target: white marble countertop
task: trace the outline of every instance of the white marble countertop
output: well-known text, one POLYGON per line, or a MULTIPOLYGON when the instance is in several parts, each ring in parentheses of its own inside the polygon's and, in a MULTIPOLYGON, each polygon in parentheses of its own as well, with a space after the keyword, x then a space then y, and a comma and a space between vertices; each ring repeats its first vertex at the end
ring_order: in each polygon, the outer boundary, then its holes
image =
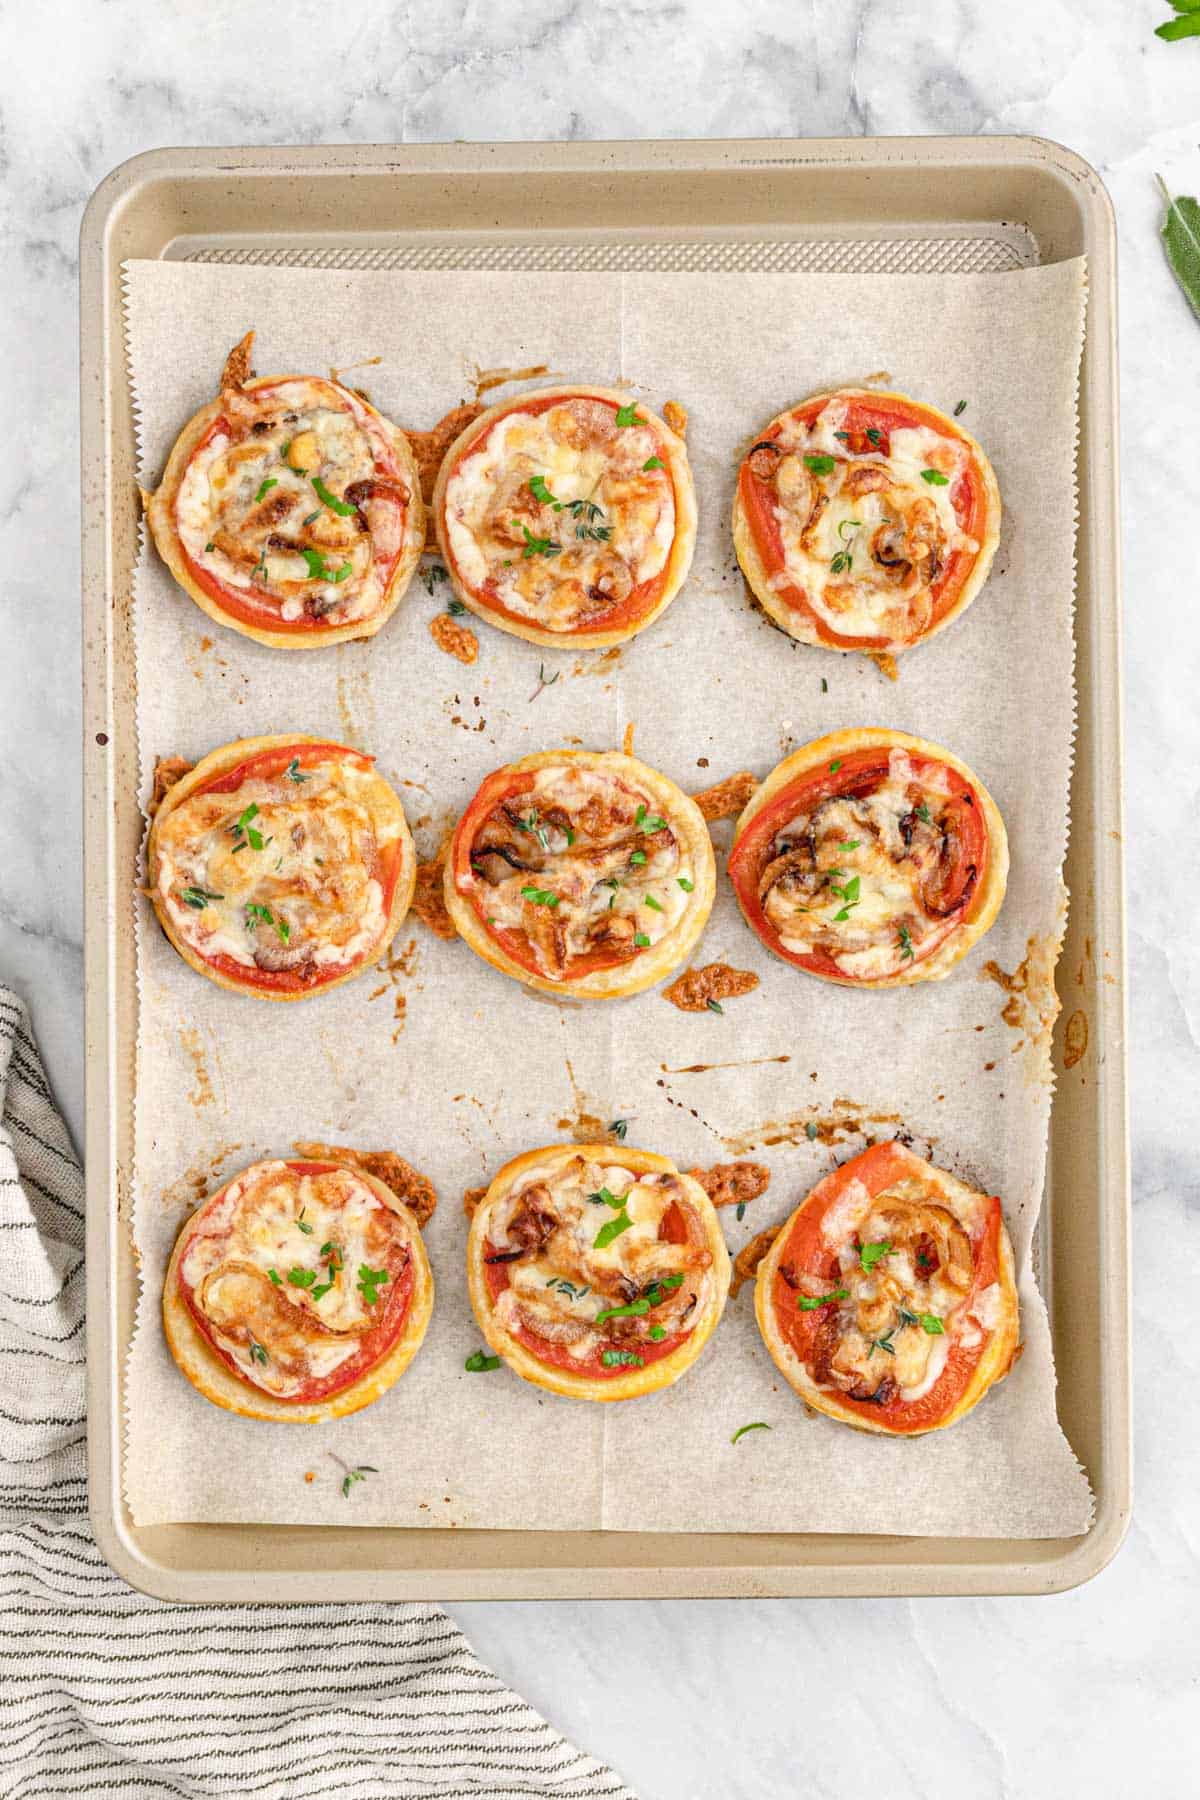
POLYGON ((957 1791, 991 1797, 1195 1791, 1194 1725, 1200 1625, 1200 1442, 1194 1429, 1195 1322, 1183 1274, 1200 1255, 1200 1176, 1191 1128, 1200 1081, 1200 958, 1190 926, 1200 874, 1192 821, 1200 764, 1199 466, 1193 420, 1200 394, 1200 332, 1161 259, 1155 170, 1177 191, 1200 194, 1200 41, 1164 45, 1152 34, 1169 0, 765 0, 540 0, 425 0, 425 4, 291 2, 279 32, 232 0, 44 0, 36 7, 1 7, 8 73, 0 97, 0 188, 7 252, 0 344, 11 397, 7 475, 0 487, 3 653, 0 659, 0 746, 8 783, 0 830, 0 974, 27 995, 56 1090, 79 1136, 82 1096, 79 796, 76 239, 81 208, 104 173, 131 154, 158 145, 687 136, 1033 132, 1066 142, 1097 166, 1117 205, 1121 250, 1129 886, 1133 1045, 1138 1501, 1131 1537, 1111 1568, 1080 1592, 1041 1601, 646 1603, 455 1607, 483 1656, 566 1732, 617 1766, 646 1800, 886 1793, 894 1800, 957 1791))

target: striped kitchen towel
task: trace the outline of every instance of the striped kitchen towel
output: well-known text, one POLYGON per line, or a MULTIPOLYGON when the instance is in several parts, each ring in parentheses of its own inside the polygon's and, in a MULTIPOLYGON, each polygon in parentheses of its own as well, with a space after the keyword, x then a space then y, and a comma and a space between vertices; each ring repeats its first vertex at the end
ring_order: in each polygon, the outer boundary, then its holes
POLYGON ((234 1796, 265 1800, 376 1795, 417 1800, 635 1799, 613 1771, 568 1743, 479 1661, 447 1614, 430 1604, 182 1607, 141 1597, 109 1570, 92 1541, 85 1512, 83 1176, 49 1089, 22 1002, 0 986, 0 1794, 7 1800, 51 1800, 57 1796, 234 1796))

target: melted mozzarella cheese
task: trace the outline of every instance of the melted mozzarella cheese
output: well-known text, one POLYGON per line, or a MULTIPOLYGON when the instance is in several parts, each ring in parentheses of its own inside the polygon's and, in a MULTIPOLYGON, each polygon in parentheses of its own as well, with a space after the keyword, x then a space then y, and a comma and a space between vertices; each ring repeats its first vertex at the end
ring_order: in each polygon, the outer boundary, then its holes
POLYGON ((194 793, 169 811, 156 832, 156 893, 179 939, 208 961, 224 956, 243 968, 328 970, 356 964, 380 941, 387 924, 383 890, 373 870, 374 858, 393 845, 398 831, 392 822, 376 824, 370 802, 375 775, 348 762, 333 760, 305 766, 301 782, 287 776, 249 776, 233 793, 194 793))
POLYGON ((316 1175, 299 1173, 281 1161, 257 1165, 229 1187, 203 1212, 181 1258, 180 1272, 220 1345, 249 1380, 266 1391, 285 1398, 308 1381, 328 1376, 359 1352, 363 1332, 370 1330, 383 1309, 386 1283, 379 1284, 373 1306, 356 1278, 360 1267, 381 1269, 389 1252, 408 1241, 407 1227, 357 1174, 344 1168, 316 1175))
POLYGON ((666 470, 644 468, 662 447, 650 425, 614 428, 612 407, 582 397, 536 413, 517 409, 497 420, 479 447, 461 459, 445 486, 444 525, 452 559, 464 584, 477 593, 489 586, 506 610, 551 629, 569 630, 593 616, 600 625, 608 605, 617 604, 627 590, 654 579, 666 566, 675 537, 674 489, 666 470), (538 502, 529 482, 541 482, 553 499, 538 502))
POLYGON ((792 586, 801 590, 822 623, 841 636, 876 639, 881 647, 901 646, 924 628, 929 590, 911 582, 903 589, 872 553, 876 534, 902 527, 912 512, 935 521, 946 558, 953 550, 976 552, 980 546, 960 528, 952 499, 955 483, 968 465, 968 450, 962 442, 924 424, 890 431, 888 456, 875 452, 851 457, 837 433, 846 429, 848 403, 835 397, 808 426, 795 417, 785 421, 777 442, 796 457, 833 457, 836 469, 814 475, 799 512, 780 501, 774 508, 784 552, 784 567, 769 578, 776 591, 792 586), (855 486, 869 470, 878 470, 887 480, 872 492, 857 492, 855 486), (925 479, 925 470, 946 477, 945 485, 925 479))

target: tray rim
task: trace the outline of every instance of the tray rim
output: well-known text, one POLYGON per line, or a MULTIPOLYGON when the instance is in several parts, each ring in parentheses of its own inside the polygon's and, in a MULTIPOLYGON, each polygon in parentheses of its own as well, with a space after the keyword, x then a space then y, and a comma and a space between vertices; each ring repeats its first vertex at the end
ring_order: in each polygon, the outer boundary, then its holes
MULTIPOLYGON (((1111 202, 1095 170, 1073 151, 1043 138, 997 136, 979 138, 595 140, 589 142, 164 148, 147 151, 120 164, 98 185, 85 210, 80 234, 85 881, 103 871, 106 906, 85 905, 85 977, 89 1510, 96 1541, 113 1570, 140 1591, 179 1601, 297 1600, 289 1568, 178 1568, 156 1559, 150 1548, 155 1532, 184 1530, 217 1545, 226 1532, 251 1533, 273 1528, 224 1526, 134 1527, 121 1492, 121 1376, 115 1312, 116 1258, 131 1256, 115 1162, 117 1029, 113 993, 119 887, 112 830, 116 767, 112 698, 114 492, 109 458, 111 382, 125 382, 124 351, 114 358, 112 309, 120 272, 108 255, 114 230, 147 183, 230 182, 238 177, 475 176, 552 170, 564 176, 804 167, 820 174, 900 168, 1050 173, 1079 208, 1089 257, 1088 355, 1079 409, 1102 425, 1102 447, 1080 465, 1080 525, 1100 559, 1088 594, 1077 594, 1076 632, 1094 630, 1107 725, 1094 748, 1108 836, 1091 874, 1117 981, 1093 997, 1100 1036, 1105 1043, 1097 1259, 1103 1298, 1105 1480, 1091 1531, 1077 1540, 945 1539, 804 1535, 815 1551, 803 1560, 786 1560, 794 1535, 553 1533, 569 1547, 600 1538, 661 1547, 661 1561, 491 1563, 460 1557, 469 1535, 527 1540, 539 1534, 416 1531, 429 1553, 419 1568, 364 1562, 329 1573, 326 1597, 336 1600, 1002 1594, 1061 1592, 1097 1576, 1121 1547, 1131 1514, 1132 1464, 1125 951, 1121 726, 1120 553, 1117 517, 1115 223, 1111 202), (962 1550, 934 1559, 919 1550, 935 1543, 962 1550), (437 1554, 451 1537, 458 1540, 453 1556, 437 1554)), ((300 1568, 305 1544, 354 1536, 358 1548, 395 1537, 397 1528, 288 1527, 300 1568)))

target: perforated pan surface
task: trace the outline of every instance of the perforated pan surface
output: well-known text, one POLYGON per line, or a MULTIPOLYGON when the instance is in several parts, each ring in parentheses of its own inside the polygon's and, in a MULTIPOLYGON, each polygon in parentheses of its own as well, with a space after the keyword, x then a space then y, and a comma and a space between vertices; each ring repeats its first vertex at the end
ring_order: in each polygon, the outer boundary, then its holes
POLYGON ((1095 1575, 1120 1545, 1130 1509, 1128 1233, 1116 474, 1115 274, 1111 209, 1095 174, 1073 154, 1035 139, 908 140, 155 151, 114 171, 92 197, 81 238, 84 544, 86 950, 89 1407, 92 1524, 108 1560, 133 1585, 175 1599, 302 1599, 318 1556, 329 1599, 1014 1592, 1059 1590, 1095 1575), (1078 653, 1079 721, 1067 878, 1073 899, 1062 970, 1094 970, 1071 1004, 1088 1008, 1089 1051, 1068 1070, 1059 1041, 1040 1261, 1057 1351, 1060 1418, 1097 1494, 1097 1521, 1087 1538, 1038 1542, 805 1535, 543 1533, 132 1524, 121 1496, 120 1377, 132 1325, 136 1272, 127 1226, 136 1012, 127 892, 142 826, 137 807, 129 601, 138 530, 132 427, 121 337, 120 266, 130 256, 331 268, 625 269, 890 273, 1002 272, 1084 253, 1089 257, 1089 316, 1081 391, 1078 653))

